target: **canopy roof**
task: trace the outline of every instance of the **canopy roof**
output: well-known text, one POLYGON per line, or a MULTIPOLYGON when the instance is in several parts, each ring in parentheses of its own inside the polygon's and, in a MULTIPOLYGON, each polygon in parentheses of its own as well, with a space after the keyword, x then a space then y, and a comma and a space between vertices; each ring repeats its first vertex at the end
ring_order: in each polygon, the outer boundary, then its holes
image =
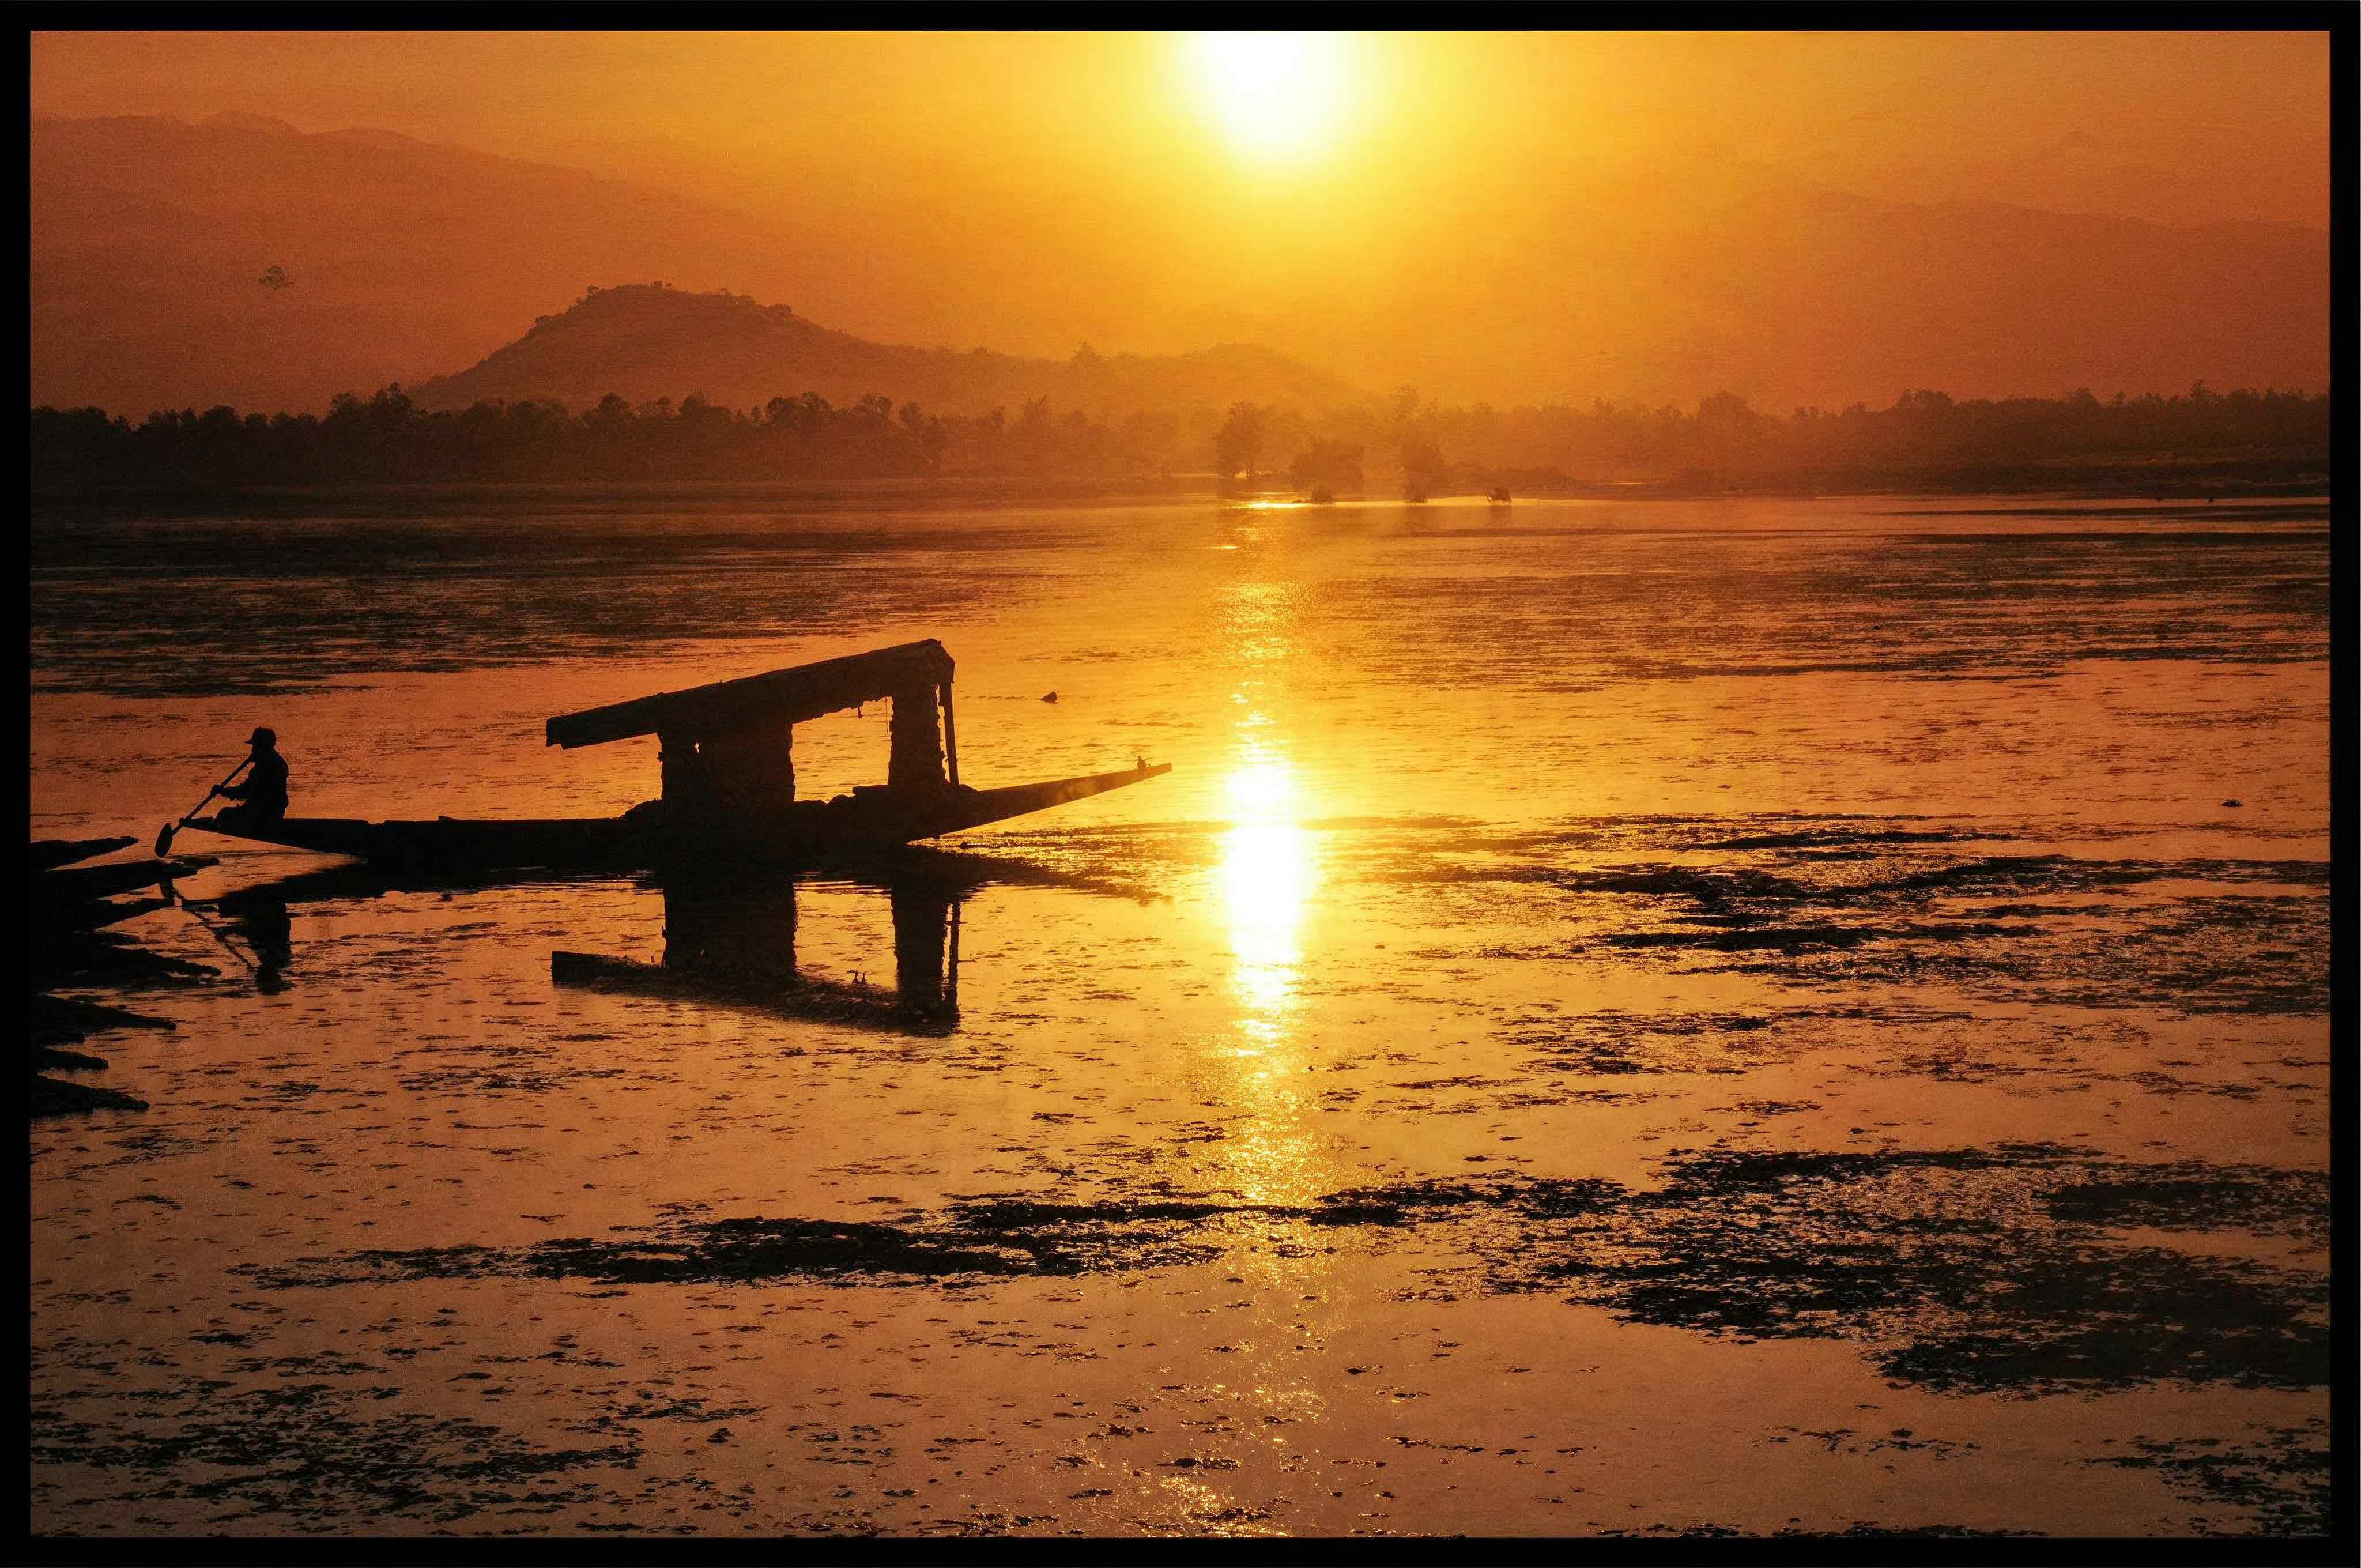
POLYGON ((927 640, 629 701, 548 718, 545 743, 571 749, 660 732, 697 739, 730 732, 758 721, 796 723, 903 693, 931 689, 951 679, 954 662, 938 640, 927 640))

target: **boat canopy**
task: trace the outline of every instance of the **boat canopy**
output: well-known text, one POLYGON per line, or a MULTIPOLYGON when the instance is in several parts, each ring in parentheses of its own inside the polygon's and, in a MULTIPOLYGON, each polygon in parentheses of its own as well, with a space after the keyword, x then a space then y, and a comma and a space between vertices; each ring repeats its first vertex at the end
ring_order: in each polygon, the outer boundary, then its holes
POLYGON ((926 695, 930 703, 939 692, 947 697, 955 663, 939 640, 927 640, 627 701, 548 718, 545 727, 546 743, 570 749, 653 734, 697 740, 731 734, 759 725, 795 724, 889 697, 926 695))
POLYGON ((795 724, 877 701, 891 700, 887 787, 904 795, 933 794, 959 784, 952 696, 953 660, 939 641, 927 640, 554 717, 545 722, 546 743, 570 749, 653 734, 660 740, 664 800, 699 813, 761 815, 792 807, 796 796, 791 733, 795 724))

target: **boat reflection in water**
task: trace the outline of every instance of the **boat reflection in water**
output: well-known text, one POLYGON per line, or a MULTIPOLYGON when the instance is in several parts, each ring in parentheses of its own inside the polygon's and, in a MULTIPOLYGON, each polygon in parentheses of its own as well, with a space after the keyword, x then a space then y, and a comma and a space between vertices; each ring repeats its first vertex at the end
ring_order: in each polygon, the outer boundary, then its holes
POLYGON ((752 1009, 777 1015, 921 1036, 949 1036, 958 1025, 960 907, 972 894, 992 883, 1049 886, 1150 902, 1160 896, 1142 890, 981 855, 913 848, 882 858, 860 871, 831 872, 827 884, 874 889, 887 897, 893 927, 895 981, 891 988, 805 972, 796 959, 797 886, 812 878, 674 878, 663 882, 665 950, 660 964, 560 949, 551 954, 551 975, 555 983, 630 991, 752 1009))
MULTIPOLYGON (((640 884, 661 889, 665 948, 660 964, 563 949, 552 953, 549 970, 555 983, 635 992, 918 1036, 948 1036, 957 1028, 960 905, 994 884, 1055 888, 1152 904, 1165 896, 1143 888, 980 854, 908 847, 826 874, 751 871, 741 875, 649 878, 640 884), (815 974, 799 967, 796 955, 798 886, 880 891, 888 900, 894 936, 895 983, 890 987, 815 974)), ((280 991, 291 955, 290 905, 425 891, 452 893, 532 883, 593 883, 611 880, 601 876, 496 873, 426 877, 363 863, 305 872, 187 905, 255 974, 264 992, 280 991)))
POLYGON ((891 905, 895 979, 892 988, 803 972, 796 960, 796 883, 791 879, 744 886, 686 881, 664 883, 664 949, 661 964, 559 949, 550 957, 551 978, 558 984, 588 986, 739 1006, 784 1016, 921 1036, 948 1036, 958 1027, 958 905, 972 888, 921 874, 879 880, 891 905))

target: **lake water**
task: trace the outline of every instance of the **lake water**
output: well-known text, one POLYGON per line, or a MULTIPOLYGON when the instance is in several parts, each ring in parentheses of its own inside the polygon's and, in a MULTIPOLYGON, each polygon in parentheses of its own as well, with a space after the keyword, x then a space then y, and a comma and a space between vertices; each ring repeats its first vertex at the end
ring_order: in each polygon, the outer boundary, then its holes
MULTIPOLYGON (((1916 499, 876 510, 727 490, 35 518, 31 832, 152 836, 273 725, 302 816, 604 815, 656 792, 653 740, 562 753, 541 744, 549 714, 929 635, 957 657, 961 775, 980 787, 1169 761, 1168 777, 971 836, 948 894, 819 880, 725 896, 606 878, 403 890, 191 831, 180 848, 222 859, 123 931, 219 977, 126 999, 178 1028, 102 1037, 103 1082, 151 1103, 31 1126, 31 1521, 36 1531, 912 1533, 2321 1532, 2328 1523, 2328 507, 1916 499), (556 951, 642 961, 639 985, 553 978, 556 951), (691 948, 735 955, 727 983, 677 961, 691 948)), ((884 776, 884 707, 797 729, 804 795, 884 776)))

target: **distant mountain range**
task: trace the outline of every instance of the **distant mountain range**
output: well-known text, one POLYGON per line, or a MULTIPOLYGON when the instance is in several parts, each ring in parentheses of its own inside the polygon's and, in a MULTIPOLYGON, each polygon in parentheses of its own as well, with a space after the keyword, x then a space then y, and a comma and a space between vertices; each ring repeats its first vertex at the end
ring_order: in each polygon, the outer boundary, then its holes
POLYGON ((760 220, 568 169, 509 159, 365 129, 308 136, 258 115, 222 115, 200 126, 158 117, 37 121, 30 126, 30 378, 34 403, 93 403, 138 416, 152 409, 227 403, 242 408, 320 410, 335 393, 421 380, 472 363, 591 283, 657 278, 697 288, 750 287, 784 300, 796 278, 849 274, 855 261, 782 219, 760 220), (275 266, 287 286, 261 283, 275 266))
POLYGON ((595 290, 561 314, 543 317, 525 335, 456 375, 434 378, 408 389, 415 401, 428 408, 463 407, 483 400, 550 399, 579 411, 610 391, 634 403, 692 393, 739 409, 809 391, 841 406, 875 394, 941 413, 981 413, 1002 407, 1014 418, 1027 400, 1046 398, 1053 409, 1114 418, 1141 408, 1221 407, 1238 400, 1323 410, 1359 395, 1330 378, 1262 347, 1230 344, 1190 355, 1147 356, 1082 353, 1064 361, 879 345, 806 321, 784 305, 764 306, 734 292, 698 293, 646 284, 595 290))
POLYGON ((840 293, 881 265, 796 228, 580 172, 360 129, 309 136, 263 116, 224 113, 199 126, 162 117, 34 121, 31 130, 31 402, 97 406, 139 417, 158 407, 320 410, 338 391, 367 393, 397 379, 429 405, 540 396, 587 408, 610 390, 637 400, 697 393, 738 406, 814 390, 840 404, 876 393, 944 412, 979 412, 1039 397, 1100 412, 1243 399, 1323 406, 1353 395, 1337 382, 1262 348, 1229 345, 1186 356, 1056 361, 879 345, 817 325, 785 306, 710 291, 752 282, 774 302, 817 280, 840 293), (541 314, 598 282, 658 278, 684 286, 603 288, 557 316, 541 314))
POLYGON ((634 400, 697 393, 738 407, 814 389, 840 404, 874 392, 945 412, 1010 409, 1035 396, 1096 413, 1243 400, 1317 407, 1408 379, 1454 400, 1636 398, 1683 403, 1727 389, 1778 412, 1794 403, 1885 402, 1914 385, 1969 397, 2092 390, 2328 385, 2328 236, 2301 225, 2242 224, 2188 228, 1989 203, 1917 205, 1747 183, 1742 170, 1581 181, 1437 222, 1453 248, 1422 269, 1352 268, 1301 299, 1231 301, 1181 279, 1137 304, 1137 319, 1222 322, 1250 309, 1269 326, 1236 329, 1274 346, 1057 359, 890 345, 818 324, 818 317, 890 337, 891 303, 957 292, 982 322, 996 300, 1039 301, 1076 259, 940 247, 925 253, 799 225, 790 188, 774 213, 753 214, 587 173, 362 129, 309 135, 259 115, 220 115, 200 126, 161 117, 33 121, 30 129, 30 398, 35 404, 96 404, 137 418, 158 407, 313 410, 397 379, 433 404, 536 395, 585 408, 609 390, 634 400), (1345 370, 1332 378, 1289 355, 1345 370))

